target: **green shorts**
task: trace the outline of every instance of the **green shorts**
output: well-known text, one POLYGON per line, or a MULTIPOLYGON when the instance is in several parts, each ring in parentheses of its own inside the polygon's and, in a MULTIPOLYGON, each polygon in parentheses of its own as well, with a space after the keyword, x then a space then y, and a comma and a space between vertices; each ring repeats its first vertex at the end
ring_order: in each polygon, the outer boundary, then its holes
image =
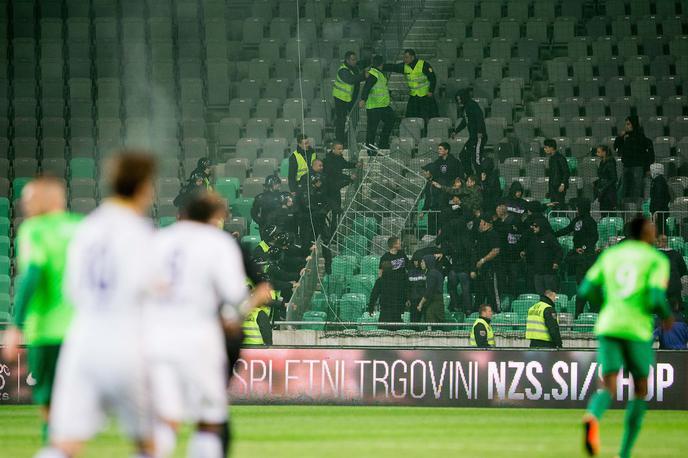
POLYGON ((34 403, 44 406, 50 406, 52 391, 60 348, 58 343, 53 345, 41 345, 29 346, 28 351, 28 368, 32 378, 35 383, 32 387, 32 392, 34 403))
POLYGON ((652 347, 652 342, 634 341, 612 337, 598 336, 599 345, 598 352, 598 361, 602 368, 602 372, 604 375, 617 372, 623 367, 636 379, 648 378, 649 369, 655 360, 655 354, 652 347))

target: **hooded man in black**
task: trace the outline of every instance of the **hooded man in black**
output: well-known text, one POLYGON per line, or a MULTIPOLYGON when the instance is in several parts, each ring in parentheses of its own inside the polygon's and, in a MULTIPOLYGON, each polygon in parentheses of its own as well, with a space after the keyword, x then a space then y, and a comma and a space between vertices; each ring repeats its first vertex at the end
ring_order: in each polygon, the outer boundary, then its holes
POLYGON ((340 141, 335 141, 332 148, 327 154, 323 162, 323 172, 327 178, 326 183, 326 192, 329 198, 332 211, 332 218, 333 222, 337 222, 342 211, 341 204, 341 189, 351 184, 355 180, 356 174, 348 175, 342 172, 347 169, 353 169, 357 168, 359 164, 354 161, 347 161, 343 156, 344 147, 340 141))
POLYGON ((524 194, 523 185, 518 181, 513 181, 510 186, 506 197, 503 201, 509 214, 513 215, 520 220, 523 220, 526 214, 527 204, 528 202, 523 198, 524 194))
POLYGON ((557 240, 551 232, 542 232, 537 222, 533 222, 530 228, 531 234, 528 238, 523 250, 520 254, 526 261, 528 268, 528 277, 532 277, 535 289, 538 294, 543 295, 546 290, 554 290, 558 289, 558 271, 562 258, 562 250, 557 240))
POLYGON ((380 311, 379 322, 393 322, 398 323, 402 321, 402 316, 403 310, 406 300, 407 289, 405 284, 406 278, 400 283, 397 273, 393 268, 392 262, 388 261, 383 261, 381 267, 381 274, 376 281, 372 290, 368 305, 368 310, 371 315, 374 311, 375 306, 379 301, 380 311))
POLYGON ((444 226, 436 241, 441 248, 445 258, 450 260, 450 266, 447 271, 448 287, 450 298, 450 310, 455 311, 462 309, 466 315, 472 313, 472 303, 470 273, 472 269, 471 257, 474 247, 474 241, 468 227, 469 219, 465 216, 453 219, 444 226), (461 299, 459 296, 457 288, 461 284, 461 299))
POLYGON ((548 185, 548 196, 552 203, 557 203, 559 209, 564 209, 566 205, 566 195, 569 185, 570 171, 565 157, 558 151, 555 139, 546 139, 544 142, 544 151, 549 158, 548 163, 547 172, 549 180, 548 185))
POLYGON ((664 164, 655 163, 650 165, 651 180, 650 193, 650 213, 654 214, 660 212, 656 220, 658 234, 664 234, 666 231, 666 224, 667 214, 669 210, 669 205, 671 198, 669 187, 666 179, 664 176, 664 164))
POLYGON ((422 312, 415 307, 421 300, 425 291, 426 285, 426 276, 424 271, 421 267, 421 261, 422 259, 417 251, 413 256, 408 271, 408 282, 407 303, 410 308, 410 322, 422 322, 422 312))
MULTIPOLYGON (((585 198, 579 198, 576 203, 577 209, 577 216, 573 219, 569 225, 555 233, 555 237, 560 237, 573 233, 573 250, 567 254, 565 262, 570 269, 574 269, 577 284, 580 285, 587 271, 594 262, 596 251, 596 246, 599 236, 597 228, 597 224, 590 214, 590 201, 585 198)), ((577 296, 576 305, 576 317, 582 312, 585 304, 585 300, 577 296)))
POLYGON ((499 314, 500 309, 500 295, 497 271, 497 265, 500 254, 502 244, 499 235, 494 229, 491 219, 486 217, 481 217, 479 222, 478 231, 475 248, 473 254, 473 266, 470 273, 471 279, 475 281, 476 301, 479 303, 487 303, 493 306, 493 309, 499 314))
POLYGON ((670 275, 669 284, 667 288, 667 298, 671 307, 674 312, 680 312, 683 307, 682 292, 682 284, 681 279, 688 274, 688 269, 682 254, 673 249, 668 247, 668 241, 667 236, 662 234, 657 237, 657 248, 666 255, 670 262, 670 275))
POLYGON ((482 169, 482 163, 484 155, 484 148, 487 141, 487 132, 485 122, 484 114, 480 106, 471 96, 471 90, 467 88, 459 91, 455 96, 457 103, 457 115, 460 120, 459 125, 452 131, 453 137, 467 127, 468 131, 469 137, 460 155, 460 159, 464 167, 465 173, 468 175, 474 174, 479 176, 482 169))
POLYGON ((524 277, 523 272, 523 263, 520 256, 523 244, 523 234, 525 231, 521 218, 514 215, 508 212, 505 200, 501 200, 496 207, 495 212, 495 218, 493 223, 495 230, 499 235, 501 243, 500 261, 498 267, 498 272, 503 291, 514 297, 518 296, 522 292, 518 285, 524 277))
POLYGON ((423 295, 420 301, 417 305, 418 312, 425 312, 425 318, 426 322, 435 323, 441 323, 445 322, 443 295, 444 276, 437 263, 434 255, 427 255, 422 258, 421 267, 425 272, 426 276, 426 287, 423 295))
POLYGON ((498 202, 502 196, 501 187, 497 170, 495 168, 494 160, 488 157, 484 159, 480 176, 480 185, 482 189, 483 205, 483 213, 489 215, 494 213, 498 202))
POLYGON ((633 115, 626 118, 624 130, 614 141, 614 149, 622 160, 623 166, 623 176, 622 181, 624 198, 636 201, 640 200, 643 196, 644 188, 643 182, 645 174, 649 171, 650 164, 654 163, 655 159, 655 155, 652 141, 645 136, 642 127, 640 126, 638 116, 633 115))

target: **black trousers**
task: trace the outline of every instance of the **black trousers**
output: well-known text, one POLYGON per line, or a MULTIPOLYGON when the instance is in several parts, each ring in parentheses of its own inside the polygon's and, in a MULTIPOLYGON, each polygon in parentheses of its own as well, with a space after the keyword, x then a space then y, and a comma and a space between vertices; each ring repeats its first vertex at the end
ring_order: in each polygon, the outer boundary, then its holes
POLYGON ((493 309, 496 313, 499 313, 501 309, 500 304, 500 295, 498 281, 498 275, 492 271, 479 272, 474 284, 475 284, 476 300, 476 306, 482 305, 484 303, 491 305, 493 309))
POLYGON ((382 108, 367 109, 367 127, 366 142, 369 144, 375 144, 381 149, 389 149, 389 141, 395 118, 394 112, 390 106, 382 108), (380 123, 382 123, 382 130, 380 136, 380 141, 376 144, 377 130, 380 123))
POLYGON ((450 309, 455 310, 462 310, 467 315, 473 312, 470 276, 468 272, 458 272, 451 270, 448 275, 448 287, 451 300, 450 301, 450 309), (460 300, 457 288, 459 284, 461 284, 461 298, 460 300), (461 302, 461 307, 458 306, 461 302))
POLYGON ((335 136, 336 140, 347 146, 346 123, 348 116, 353 106, 353 102, 345 102, 334 97, 335 129, 335 136))
POLYGON ((461 162, 465 172, 468 175, 475 174, 479 180, 482 169, 481 165, 484 159, 484 151, 486 140, 486 136, 481 139, 469 139, 464 146, 459 156, 461 162))
POLYGON ((438 116, 438 109, 436 101, 434 97, 424 97, 410 96, 407 104, 406 113, 406 117, 418 117, 424 119, 425 123, 425 127, 427 130, 427 123, 429 119, 438 116))

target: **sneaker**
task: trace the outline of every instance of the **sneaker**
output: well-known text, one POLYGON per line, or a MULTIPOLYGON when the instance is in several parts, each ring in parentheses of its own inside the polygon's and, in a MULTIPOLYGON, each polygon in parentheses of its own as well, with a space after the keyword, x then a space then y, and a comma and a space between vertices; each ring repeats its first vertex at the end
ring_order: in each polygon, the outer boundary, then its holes
POLYGON ((589 456, 595 456, 599 454, 600 447, 599 428, 599 423, 597 419, 590 415, 586 415, 583 420, 584 430, 584 447, 589 456))

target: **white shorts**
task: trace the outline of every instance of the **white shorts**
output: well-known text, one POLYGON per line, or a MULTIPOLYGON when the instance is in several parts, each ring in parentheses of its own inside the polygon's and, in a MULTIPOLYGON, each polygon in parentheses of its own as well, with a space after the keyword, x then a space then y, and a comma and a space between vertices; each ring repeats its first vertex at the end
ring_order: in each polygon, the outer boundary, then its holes
POLYGON ((125 343, 118 339, 119 344, 98 342, 90 346, 74 341, 66 343, 61 352, 57 371, 50 416, 50 434, 55 441, 85 441, 91 438, 104 427, 107 415, 111 414, 116 416, 124 433, 133 441, 138 441, 152 438, 153 412, 146 363, 141 344, 130 341, 125 343))

